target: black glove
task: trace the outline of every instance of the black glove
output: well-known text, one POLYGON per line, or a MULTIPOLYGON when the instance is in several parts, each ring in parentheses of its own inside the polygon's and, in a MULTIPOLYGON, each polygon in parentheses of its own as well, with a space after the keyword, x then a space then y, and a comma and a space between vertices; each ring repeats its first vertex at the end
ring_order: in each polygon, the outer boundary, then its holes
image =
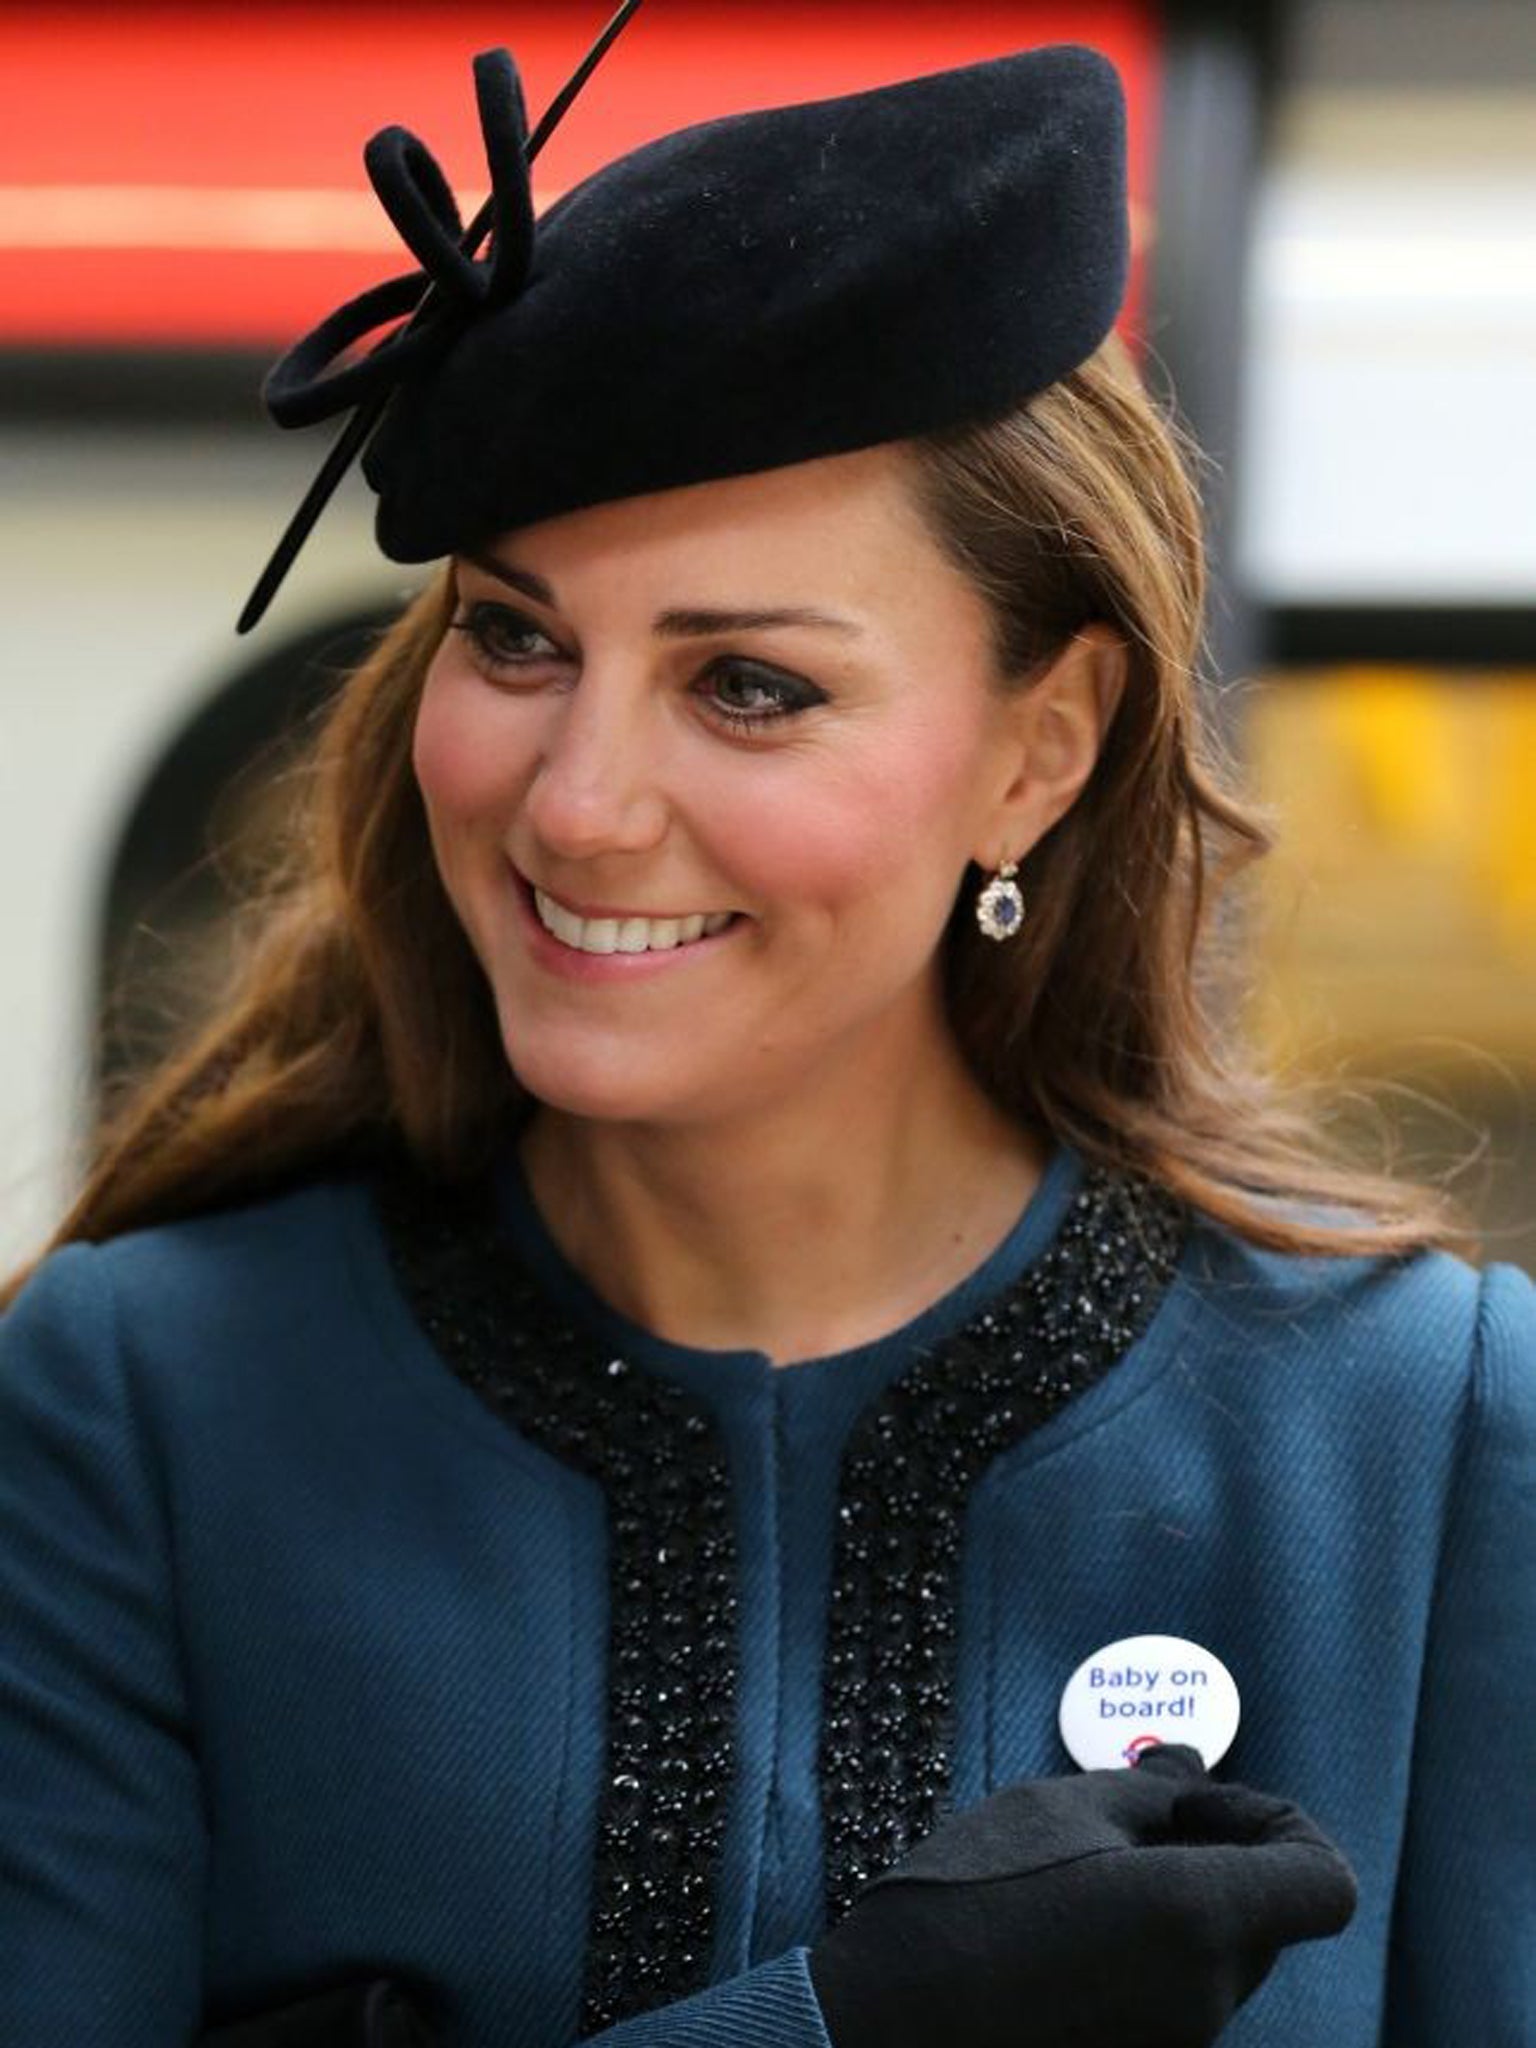
POLYGON ((429 2029, 423 2015, 400 1986, 384 1978, 369 1982, 339 1987, 204 2031, 194 2048, 436 2048, 441 2038, 429 2029))
POLYGON ((1356 1886, 1348 1865, 1312 1822, 1289 1802, 1208 1777, 1195 1750, 1170 1745, 1148 1750, 1135 1768, 1021 1782, 944 1821, 903 1860, 864 1889, 844 1919, 813 1945, 810 1974, 835 2048, 1204 2048, 1264 1979, 1284 1945, 1340 1932, 1355 1910, 1356 1886))

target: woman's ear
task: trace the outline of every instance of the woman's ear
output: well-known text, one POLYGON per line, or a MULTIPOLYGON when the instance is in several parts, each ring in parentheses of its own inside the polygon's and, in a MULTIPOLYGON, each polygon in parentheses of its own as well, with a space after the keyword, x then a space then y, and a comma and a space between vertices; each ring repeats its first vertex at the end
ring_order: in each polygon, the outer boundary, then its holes
POLYGON ((1095 622, 1082 628, 1033 682, 1007 699, 1004 715, 1011 732, 1010 779, 992 813, 985 840, 974 855, 981 866, 995 868, 1006 858, 1019 859, 1069 810, 1093 770, 1123 693, 1128 670, 1126 644, 1110 625, 1095 622))

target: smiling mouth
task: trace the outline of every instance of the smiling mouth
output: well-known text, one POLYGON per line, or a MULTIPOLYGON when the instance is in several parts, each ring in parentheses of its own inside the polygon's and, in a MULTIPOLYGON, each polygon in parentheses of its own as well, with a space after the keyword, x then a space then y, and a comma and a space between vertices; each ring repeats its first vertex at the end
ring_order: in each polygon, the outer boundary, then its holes
POLYGON ((638 916, 583 918, 535 887, 531 890, 535 911, 544 929, 563 944, 579 952, 600 955, 671 951, 714 936, 735 921, 735 912, 697 913, 682 917, 652 918, 638 916))

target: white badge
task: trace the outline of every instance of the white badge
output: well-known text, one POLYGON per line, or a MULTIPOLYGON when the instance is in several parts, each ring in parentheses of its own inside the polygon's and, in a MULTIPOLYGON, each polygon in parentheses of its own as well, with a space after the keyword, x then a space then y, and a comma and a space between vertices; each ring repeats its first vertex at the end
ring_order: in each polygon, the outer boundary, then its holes
POLYGON ((1147 1748, 1163 1743, 1186 1744, 1196 1749, 1209 1770, 1227 1753, 1241 1721, 1239 1694, 1231 1674, 1217 1656, 1193 1642, 1165 1635, 1145 1635, 1117 1641, 1094 1653, 1075 1670, 1062 1693, 1059 1715, 1061 1739, 1076 1763, 1085 1770, 1129 1766, 1147 1748))

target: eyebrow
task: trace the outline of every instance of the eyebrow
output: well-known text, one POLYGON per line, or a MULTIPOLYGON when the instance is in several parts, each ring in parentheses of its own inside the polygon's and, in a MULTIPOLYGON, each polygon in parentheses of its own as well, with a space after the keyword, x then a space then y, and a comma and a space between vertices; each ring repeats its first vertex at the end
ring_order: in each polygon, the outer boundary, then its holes
MULTIPOLYGON (((826 628, 851 636, 861 634, 862 628, 853 620, 812 607, 785 607, 734 609, 677 608, 658 613, 652 627, 659 636, 671 638, 699 637, 783 626, 806 626, 826 628)), ((484 554, 468 553, 463 558, 502 583, 550 609, 558 608, 553 588, 539 575, 484 554)))

